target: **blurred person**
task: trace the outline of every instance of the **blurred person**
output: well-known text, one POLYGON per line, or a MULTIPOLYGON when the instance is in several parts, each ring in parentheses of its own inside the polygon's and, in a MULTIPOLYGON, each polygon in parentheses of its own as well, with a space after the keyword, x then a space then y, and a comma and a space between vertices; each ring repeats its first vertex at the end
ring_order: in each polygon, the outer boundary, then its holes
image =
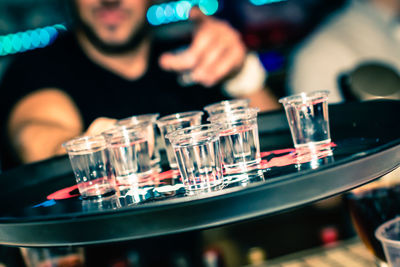
POLYGON ((291 69, 289 73, 288 86, 288 93, 293 94, 318 90, 330 90, 329 101, 333 103, 345 101, 344 96, 339 87, 338 78, 342 73, 352 70, 364 62, 381 62, 389 65, 400 71, 400 26, 398 18, 400 10, 400 0, 349 0, 343 8, 333 15, 306 40, 294 52, 291 69))
POLYGON ((184 51, 172 53, 171 48, 152 39, 151 29, 146 20, 146 12, 152 1, 142 0, 75 0, 69 2, 71 12, 73 19, 72 31, 60 36, 51 46, 21 55, 8 68, 1 86, 2 92, 8 92, 1 105, 4 125, 11 149, 22 162, 31 162, 41 160, 64 152, 60 144, 81 134, 97 134, 114 123, 115 119, 146 113, 161 113, 161 115, 188 110, 201 109, 204 105, 231 97, 250 98, 252 106, 258 106, 262 111, 279 108, 276 99, 268 89, 264 88, 265 74, 260 63, 255 55, 248 52, 238 33, 226 22, 204 15, 197 9, 192 9, 190 18, 196 25, 190 45, 184 51), (190 73, 190 78, 196 83, 186 86, 180 86, 177 77, 183 73, 190 73))

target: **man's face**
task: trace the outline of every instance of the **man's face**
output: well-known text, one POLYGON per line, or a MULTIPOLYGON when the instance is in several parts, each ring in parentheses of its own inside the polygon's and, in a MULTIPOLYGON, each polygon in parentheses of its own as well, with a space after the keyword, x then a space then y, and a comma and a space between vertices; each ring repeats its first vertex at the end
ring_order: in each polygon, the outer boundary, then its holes
POLYGON ((97 39, 106 45, 115 46, 123 46, 131 40, 142 28, 145 22, 146 11, 150 1, 148 0, 75 0, 77 12, 80 19, 85 26, 90 29, 97 39))

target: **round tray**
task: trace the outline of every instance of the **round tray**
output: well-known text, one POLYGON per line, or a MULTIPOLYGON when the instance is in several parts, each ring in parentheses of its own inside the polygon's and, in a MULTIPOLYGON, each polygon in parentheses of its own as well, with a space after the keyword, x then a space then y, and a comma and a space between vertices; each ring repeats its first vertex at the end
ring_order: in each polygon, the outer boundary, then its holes
POLYGON ((46 199, 48 195, 66 187, 75 185, 74 177, 67 157, 59 157, 14 169, 0 175, 0 243, 8 245, 46 247, 55 246, 96 244, 144 238, 208 228, 272 214, 319 200, 344 192, 371 181, 393 170, 400 163, 400 127, 397 116, 400 112, 400 101, 372 101, 370 102, 333 105, 329 106, 331 132, 333 144, 329 152, 319 157, 298 161, 292 160, 295 155, 286 118, 284 112, 277 112, 260 114, 259 119, 260 142, 264 157, 264 168, 254 182, 242 183, 214 192, 193 196, 186 196, 176 191, 168 194, 154 196, 138 204, 127 205, 118 208, 114 206, 98 205, 94 208, 88 208, 79 196, 74 196, 75 191, 67 190, 70 198, 64 199, 46 199))

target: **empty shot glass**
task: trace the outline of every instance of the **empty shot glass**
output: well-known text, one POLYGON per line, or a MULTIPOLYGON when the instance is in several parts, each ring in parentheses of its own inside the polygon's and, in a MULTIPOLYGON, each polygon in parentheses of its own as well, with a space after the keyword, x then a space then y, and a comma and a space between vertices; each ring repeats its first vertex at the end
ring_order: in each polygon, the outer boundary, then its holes
POLYGON ((164 143, 167 154, 168 161, 171 169, 175 170, 179 169, 176 161, 175 154, 171 145, 170 140, 166 136, 167 134, 180 129, 197 125, 200 125, 201 123, 204 112, 200 111, 192 111, 188 112, 178 113, 162 117, 156 122, 160 130, 161 136, 165 143, 164 143))
POLYGON ((149 150, 149 144, 147 136, 148 127, 151 123, 149 122, 131 126, 118 126, 102 133, 107 141, 107 145, 110 155, 112 164, 115 170, 116 180, 121 193, 132 188, 138 188, 141 186, 141 182, 149 177, 153 172, 149 150))
POLYGON ((74 172, 79 191, 83 199, 98 197, 105 197, 114 194, 116 191, 116 187, 115 178, 111 164, 106 142, 102 135, 95 136, 86 136, 73 139, 63 144, 68 153, 72 168, 74 172))
POLYGON ((220 138, 219 136, 221 147, 222 161, 224 169, 227 174, 244 172, 256 168, 261 159, 260 154, 259 136, 258 131, 257 118, 258 108, 248 108, 246 109, 240 109, 225 113, 215 115, 209 118, 210 123, 221 125, 220 138))
POLYGON ((230 112, 234 110, 240 109, 244 109, 249 108, 250 99, 236 99, 234 100, 226 100, 212 104, 205 106, 204 109, 208 114, 210 117, 219 114, 227 112, 230 112))
POLYGON ((199 125, 178 130, 168 134, 166 136, 170 141, 174 150, 184 186, 189 194, 193 194, 201 192, 207 192, 220 189, 222 184, 223 174, 220 150, 219 134, 220 128, 216 125, 209 124, 207 125, 199 125))
MULTIPOLYGON (((388 221, 384 223, 376 229, 375 234, 376 238, 381 242, 385 254, 386 260, 389 264, 389 266, 400 266, 400 218, 398 217, 388 221)), ((379 260, 384 260, 383 258, 379 260)))
POLYGON ((137 125, 143 123, 149 123, 147 127, 147 136, 149 149, 149 153, 152 167, 156 172, 161 172, 160 159, 159 146, 157 143, 157 136, 156 121, 161 114, 156 113, 154 114, 147 114, 134 116, 123 119, 117 121, 117 125, 124 126, 132 126, 137 125))
POLYGON ((282 98, 278 101, 284 106, 291 133, 295 148, 299 149, 304 148, 309 148, 330 143, 331 141, 329 125, 328 106, 327 100, 329 92, 327 91, 316 91, 311 93, 303 93, 282 98))

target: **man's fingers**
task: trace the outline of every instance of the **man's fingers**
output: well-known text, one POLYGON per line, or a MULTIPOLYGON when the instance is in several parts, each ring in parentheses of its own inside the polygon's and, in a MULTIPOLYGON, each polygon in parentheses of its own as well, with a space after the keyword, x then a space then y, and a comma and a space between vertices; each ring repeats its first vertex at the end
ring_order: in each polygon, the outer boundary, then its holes
POLYGON ((162 68, 169 70, 180 72, 183 71, 194 69, 199 63, 203 56, 211 50, 216 36, 213 31, 210 31, 209 28, 200 28, 196 34, 192 43, 185 51, 176 54, 172 53, 166 53, 161 56, 159 62, 162 68))
POLYGON ((193 7, 190 12, 189 19, 194 21, 198 20, 202 20, 207 18, 207 16, 202 12, 201 11, 198 7, 193 7))

